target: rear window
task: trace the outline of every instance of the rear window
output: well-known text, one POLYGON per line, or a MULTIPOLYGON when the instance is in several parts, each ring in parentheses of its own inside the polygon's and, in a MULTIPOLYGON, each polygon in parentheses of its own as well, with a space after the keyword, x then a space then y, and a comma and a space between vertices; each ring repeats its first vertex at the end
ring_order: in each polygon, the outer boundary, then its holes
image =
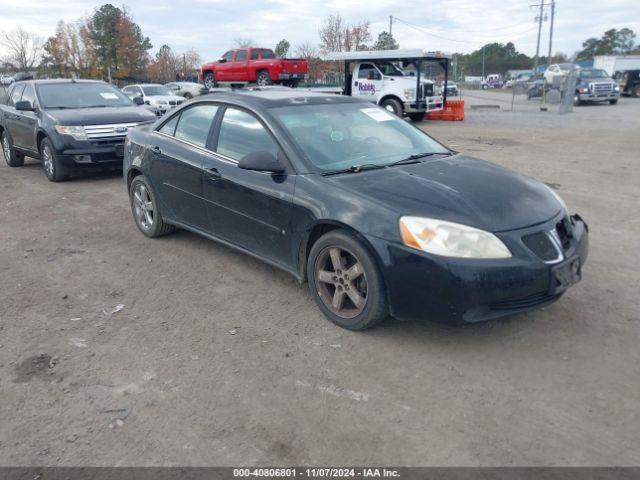
POLYGON ((79 83, 69 82, 67 83, 61 83, 41 84, 36 87, 42 108, 69 108, 73 109, 82 108, 116 107, 132 106, 131 100, 121 92, 109 84, 97 82, 95 83, 79 83))
POLYGON ((251 52, 251 59, 253 60, 257 60, 261 58, 264 59, 272 59, 276 58, 274 52, 268 49, 252 49, 251 52))

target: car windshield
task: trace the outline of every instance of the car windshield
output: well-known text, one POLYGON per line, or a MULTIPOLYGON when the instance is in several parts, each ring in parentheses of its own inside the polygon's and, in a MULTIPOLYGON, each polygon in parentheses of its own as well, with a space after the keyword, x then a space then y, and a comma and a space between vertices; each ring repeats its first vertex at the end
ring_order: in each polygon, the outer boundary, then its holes
POLYGON ((582 69, 579 74, 581 78, 608 78, 609 76, 604 70, 600 69, 582 69))
POLYGON ((390 62, 376 62, 377 66, 385 76, 397 76, 401 77, 404 76, 403 72, 394 64, 390 62))
POLYGON ((69 82, 63 83, 40 84, 36 86, 41 107, 44 108, 68 108, 72 109, 83 108, 112 107, 132 106, 131 100, 114 87, 105 83, 98 83, 69 82))
POLYGON ((141 87, 146 97, 147 96, 152 96, 171 95, 169 89, 164 86, 158 85, 147 86, 141 87))
POLYGON ((398 117, 379 107, 362 103, 343 103, 327 105, 305 105, 275 108, 270 111, 289 133, 309 161, 321 172, 328 172, 362 166, 384 166, 413 156, 420 157, 435 154, 449 154, 450 151, 420 130, 398 117))

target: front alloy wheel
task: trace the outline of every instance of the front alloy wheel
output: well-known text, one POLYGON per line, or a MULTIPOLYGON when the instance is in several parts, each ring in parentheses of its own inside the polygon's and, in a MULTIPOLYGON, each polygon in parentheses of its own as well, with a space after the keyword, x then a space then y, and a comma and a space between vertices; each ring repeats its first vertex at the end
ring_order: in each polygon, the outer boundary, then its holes
POLYGON ((363 311, 367 301, 367 280, 362 265, 352 253, 340 247, 328 247, 321 252, 316 262, 314 274, 320 297, 326 306, 335 314, 342 318, 349 319, 354 317, 363 311))
POLYGON ((327 318, 339 326, 352 330, 362 330, 373 326, 388 317, 388 304, 385 286, 375 258, 369 249, 362 243, 362 239, 355 234, 341 229, 337 229, 326 233, 313 244, 307 260, 307 277, 311 294, 316 303, 327 318))

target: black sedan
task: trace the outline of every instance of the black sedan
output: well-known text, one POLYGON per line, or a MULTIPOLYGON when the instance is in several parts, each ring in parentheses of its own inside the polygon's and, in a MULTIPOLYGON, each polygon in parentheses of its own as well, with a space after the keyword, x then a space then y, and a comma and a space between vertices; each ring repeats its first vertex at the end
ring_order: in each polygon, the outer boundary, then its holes
POLYGON ((355 330, 368 328, 387 317, 439 320, 458 323, 475 322, 526 311, 552 303, 580 279, 588 248, 587 226, 578 215, 569 216, 562 200, 545 184, 496 165, 453 152, 412 125, 378 107, 350 97, 275 90, 209 94, 179 108, 151 126, 138 127, 128 134, 124 169, 135 223, 145 236, 158 237, 181 227, 238 249, 291 273, 300 281, 308 281, 311 293, 324 315, 340 326, 355 330))

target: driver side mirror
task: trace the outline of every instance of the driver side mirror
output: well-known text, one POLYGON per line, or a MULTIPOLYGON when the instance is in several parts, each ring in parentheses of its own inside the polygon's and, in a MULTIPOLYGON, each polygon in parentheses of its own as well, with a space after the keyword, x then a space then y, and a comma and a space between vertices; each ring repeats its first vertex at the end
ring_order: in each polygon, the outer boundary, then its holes
POLYGON ((142 97, 140 96, 136 96, 132 98, 133 103, 138 106, 140 106, 144 104, 144 101, 142 97))
POLYGON ((33 111, 35 110, 31 102, 29 101, 23 100, 25 101, 19 101, 15 103, 15 109, 18 111, 33 111))
POLYGON ((219 61, 219 63, 226 63, 227 61, 227 59, 225 58, 221 58, 219 61))
POLYGON ((281 163, 271 152, 263 151, 256 151, 248 154, 239 161, 238 167, 242 169, 280 174, 285 172, 285 169, 281 163))

